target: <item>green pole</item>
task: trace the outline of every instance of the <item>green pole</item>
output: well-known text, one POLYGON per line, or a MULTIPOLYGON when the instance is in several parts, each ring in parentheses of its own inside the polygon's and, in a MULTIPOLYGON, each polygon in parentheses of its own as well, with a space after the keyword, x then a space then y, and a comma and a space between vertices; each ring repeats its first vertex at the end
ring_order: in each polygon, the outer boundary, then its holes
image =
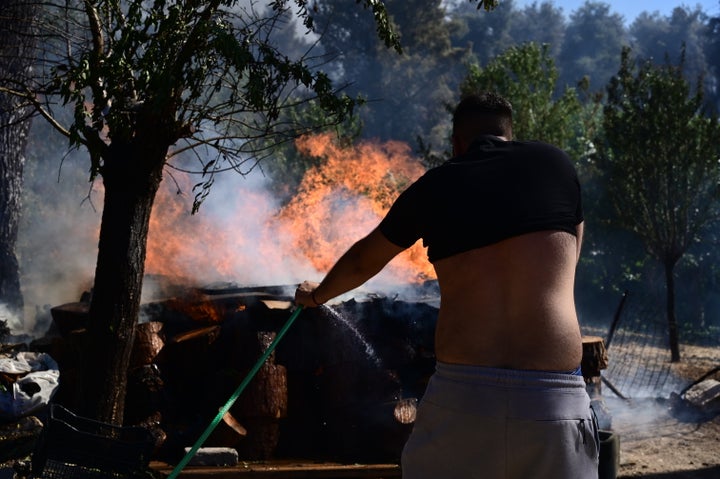
POLYGON ((277 334, 275 339, 268 347, 263 354, 243 380, 227 402, 221 407, 218 413, 192 447, 175 467, 167 479, 175 479, 196 453, 238 398, 259 370, 296 319, 303 308, 299 305, 277 334))

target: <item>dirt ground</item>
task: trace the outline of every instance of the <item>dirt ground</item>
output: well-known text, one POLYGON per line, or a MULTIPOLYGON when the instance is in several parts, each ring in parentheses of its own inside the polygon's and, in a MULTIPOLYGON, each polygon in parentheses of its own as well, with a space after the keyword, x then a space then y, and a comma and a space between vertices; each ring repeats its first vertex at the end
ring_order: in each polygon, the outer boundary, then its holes
MULTIPOLYGON (((667 398, 632 400, 624 400, 604 395, 606 405, 612 416, 612 428, 620 440, 620 465, 618 473, 619 478, 642 477, 648 479, 720 479, 720 413, 702 413, 674 395, 667 398)), ((720 348, 684 346, 681 351, 682 363, 672 364, 672 372, 691 383, 720 364, 720 348)), ((713 378, 720 379, 720 374, 716 373, 713 378)))

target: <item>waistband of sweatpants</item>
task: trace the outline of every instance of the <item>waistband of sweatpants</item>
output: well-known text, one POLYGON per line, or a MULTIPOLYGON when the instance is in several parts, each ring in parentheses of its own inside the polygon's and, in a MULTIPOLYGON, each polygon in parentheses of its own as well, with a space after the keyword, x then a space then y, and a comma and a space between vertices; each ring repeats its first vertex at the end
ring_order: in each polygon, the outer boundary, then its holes
POLYGON ((585 388, 585 382, 583 377, 577 374, 550 371, 506 369, 471 365, 453 364, 436 361, 436 372, 438 376, 458 381, 468 381, 474 384, 481 384, 513 387, 568 388, 585 388))
POLYGON ((461 410, 474 415, 494 415, 499 414, 508 417, 537 420, 587 418, 589 413, 590 403, 583 377, 564 373, 493 368, 478 366, 458 365, 439 362, 427 388, 423 399, 440 406, 461 410))

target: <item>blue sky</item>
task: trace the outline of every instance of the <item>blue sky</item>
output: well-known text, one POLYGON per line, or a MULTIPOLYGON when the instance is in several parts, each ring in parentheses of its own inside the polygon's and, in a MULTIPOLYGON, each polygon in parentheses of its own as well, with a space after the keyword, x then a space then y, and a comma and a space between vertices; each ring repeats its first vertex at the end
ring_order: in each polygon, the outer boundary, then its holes
MULTIPOLYGON (((686 1, 678 0, 660 0, 648 1, 626 0, 599 0, 604 3, 609 4, 612 12, 621 14, 624 18, 626 23, 631 23, 635 19, 637 15, 644 11, 651 12, 658 12, 664 16, 670 15, 674 8, 678 6, 686 6, 693 8, 697 5, 705 12, 711 16, 716 16, 720 15, 720 0, 690 0, 686 1)), ((567 16, 584 4, 586 0, 553 0, 552 3, 563 9, 563 13, 567 16)), ((530 5, 535 2, 542 3, 542 0, 515 0, 515 4, 517 8, 521 8, 526 5, 530 5)))

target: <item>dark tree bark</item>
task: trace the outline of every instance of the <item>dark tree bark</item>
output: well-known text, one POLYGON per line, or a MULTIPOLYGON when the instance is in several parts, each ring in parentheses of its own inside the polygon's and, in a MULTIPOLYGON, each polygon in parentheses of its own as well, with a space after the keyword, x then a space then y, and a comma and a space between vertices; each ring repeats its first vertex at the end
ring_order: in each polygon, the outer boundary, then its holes
POLYGON ((671 352, 671 362, 680 362, 679 338, 678 327, 675 311, 675 294, 674 267, 678 260, 669 259, 665 261, 666 290, 666 306, 668 326, 669 341, 669 345, 671 352))
POLYGON ((127 372, 132 350, 135 329, 139 312, 150 216, 155 195, 161 181, 167 143, 162 141, 151 143, 145 134, 128 145, 113 142, 104 155, 105 165, 102 170, 105 194, 94 286, 90 308, 90 317, 87 335, 85 370, 82 376, 85 403, 82 407, 88 416, 113 424, 122 425, 127 381, 127 372))
MULTIPOLYGON (((0 303, 4 303, 12 313, 22 319, 24 303, 20 286, 20 271, 15 249, 17 241, 23 183, 24 154, 30 123, 28 115, 31 110, 16 96, 0 91, 0 303)), ((36 41, 32 33, 32 23, 36 8, 34 3, 21 0, 0 0, 0 70, 0 78, 11 79, 20 79, 25 77, 31 66, 36 41)), ((15 86, 3 82, 0 86, 11 89, 15 86)))

